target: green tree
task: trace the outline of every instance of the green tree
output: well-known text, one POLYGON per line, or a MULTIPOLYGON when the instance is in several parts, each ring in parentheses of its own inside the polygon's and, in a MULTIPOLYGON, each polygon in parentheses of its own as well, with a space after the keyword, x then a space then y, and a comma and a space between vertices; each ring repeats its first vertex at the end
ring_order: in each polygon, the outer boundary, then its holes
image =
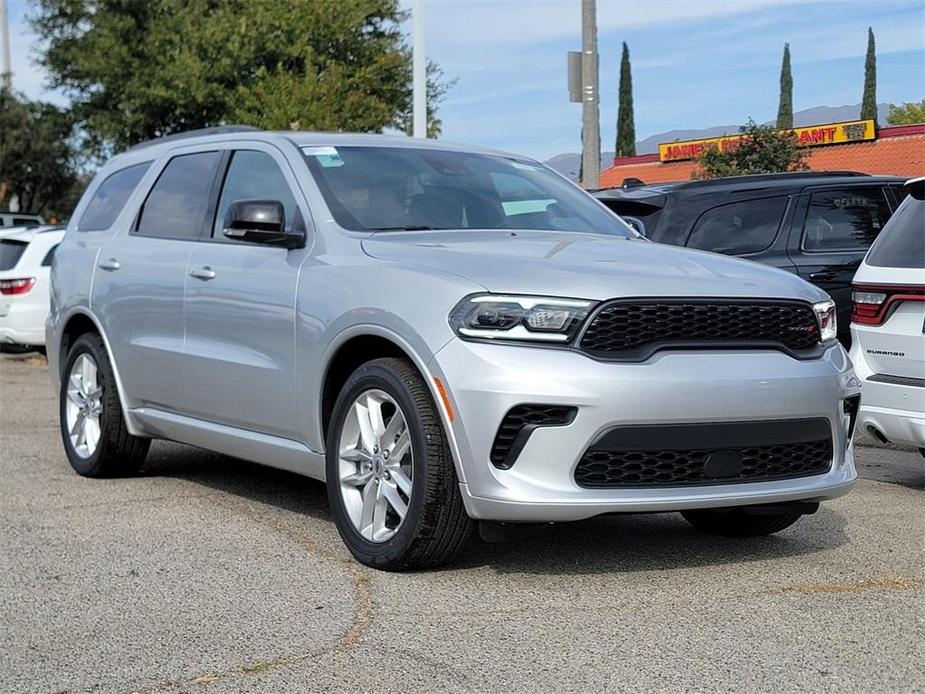
MULTIPOLYGON (((33 26, 46 43, 40 59, 54 86, 66 90, 93 151, 103 152, 169 133, 224 123, 242 123, 269 129, 344 130, 373 132, 408 126, 412 109, 411 54, 399 26, 406 16, 396 0, 39 0, 33 26)), ((448 86, 436 66, 430 66, 431 133, 440 131, 434 109, 448 86)))
POLYGON ((51 104, 29 101, 5 86, 0 89, 0 191, 0 207, 8 208, 13 198, 18 200, 20 210, 61 217, 69 216, 74 203, 73 192, 77 183, 77 160, 73 146, 74 124, 68 113, 51 104))
POLYGON ((925 123, 925 99, 919 102, 907 102, 900 105, 890 104, 888 118, 888 123, 892 125, 900 125, 925 123))
POLYGON ((619 85, 619 100, 617 130, 615 151, 617 157, 635 156, 636 152, 631 69, 629 51, 626 42, 623 42, 619 85))
POLYGON ((875 40, 872 28, 868 28, 868 43, 865 64, 864 87, 860 115, 860 119, 877 119, 876 82, 876 59, 875 40))
POLYGON ((779 129, 786 129, 788 130, 793 128, 793 83, 791 69, 791 61, 789 44, 785 42, 780 77, 780 88, 779 107, 777 115, 776 126, 779 129))
POLYGON ((740 128, 741 138, 738 146, 726 151, 721 151, 715 146, 707 149, 696 161, 701 168, 692 174, 692 178, 706 179, 730 176, 807 170, 809 166, 805 165, 806 150, 801 148, 793 132, 781 132, 769 125, 758 125, 750 118, 746 125, 740 128))

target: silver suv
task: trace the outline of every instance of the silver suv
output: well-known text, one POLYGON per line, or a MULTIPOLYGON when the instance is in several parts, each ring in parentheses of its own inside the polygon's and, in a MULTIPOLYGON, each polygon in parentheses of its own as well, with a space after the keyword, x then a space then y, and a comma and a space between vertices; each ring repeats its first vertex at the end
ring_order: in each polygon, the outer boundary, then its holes
POLYGON ((850 436, 860 388, 836 335, 833 304, 825 293, 791 274, 743 260, 647 242, 588 194, 535 161, 509 154, 426 141, 366 136, 226 130, 153 140, 116 157, 101 170, 82 198, 54 261, 47 345, 50 368, 60 391, 60 421, 66 455, 77 473, 93 477, 132 474, 143 464, 151 438, 175 440, 325 480, 335 523, 349 550, 365 565, 392 570, 435 565, 452 557, 477 522, 518 524, 578 520, 606 513, 679 511, 698 529, 726 536, 763 535, 781 530, 825 500, 846 494, 856 479, 850 436))

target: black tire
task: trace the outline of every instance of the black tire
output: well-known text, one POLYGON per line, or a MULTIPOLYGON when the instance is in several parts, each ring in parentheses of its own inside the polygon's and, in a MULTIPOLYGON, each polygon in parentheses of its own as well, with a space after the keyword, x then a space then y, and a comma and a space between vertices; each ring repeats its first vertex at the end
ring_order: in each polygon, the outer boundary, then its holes
POLYGON ((740 537, 738 538, 764 536, 781 531, 795 523, 803 514, 796 512, 788 512, 776 514, 755 514, 747 513, 741 506, 727 509, 703 509, 683 511, 682 515, 693 527, 702 532, 725 537, 740 537))
POLYGON ((402 571, 436 566, 448 562, 467 540, 475 526, 464 510, 454 463, 437 408, 425 383, 413 365, 403 359, 384 358, 368 362, 354 372, 341 390, 333 410, 327 436, 326 473, 329 502, 337 529, 349 550, 358 561, 373 568, 389 571, 402 571), (340 488, 338 452, 341 434, 349 409, 360 394, 371 389, 381 389, 394 399, 404 414, 411 440, 413 473, 411 493, 406 516, 393 537, 383 542, 373 542, 364 538, 354 526, 345 508, 340 488))
POLYGON ((70 349, 61 381, 59 397, 59 418, 61 435, 68 460, 75 471, 82 476, 96 478, 130 476, 136 473, 145 460, 151 439, 134 436, 128 432, 124 419, 115 378, 104 343, 98 335, 89 332, 79 337, 70 349), (89 355, 96 364, 101 390, 100 439, 94 452, 85 458, 79 455, 72 444, 67 425, 66 410, 68 381, 74 362, 83 354, 89 355))

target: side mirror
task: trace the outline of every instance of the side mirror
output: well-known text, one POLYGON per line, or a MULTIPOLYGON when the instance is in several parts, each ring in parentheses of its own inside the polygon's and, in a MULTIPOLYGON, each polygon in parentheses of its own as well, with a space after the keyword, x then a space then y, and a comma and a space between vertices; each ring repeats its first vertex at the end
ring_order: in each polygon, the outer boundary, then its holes
POLYGON ((646 229, 644 223, 639 219, 635 217, 621 215, 621 219, 628 225, 644 237, 646 234, 646 229))
POLYGON ((223 223, 223 235, 229 239, 283 247, 288 249, 304 246, 305 238, 304 232, 286 233, 285 228, 285 212, 283 204, 276 200, 238 200, 229 205, 223 223))

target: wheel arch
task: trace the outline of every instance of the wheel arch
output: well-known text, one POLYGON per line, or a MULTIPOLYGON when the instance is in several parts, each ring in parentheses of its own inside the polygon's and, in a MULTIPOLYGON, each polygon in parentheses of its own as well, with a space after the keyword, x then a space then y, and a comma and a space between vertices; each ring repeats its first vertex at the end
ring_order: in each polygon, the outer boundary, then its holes
POLYGON ((396 333, 379 326, 366 325, 353 327, 340 333, 330 346, 323 362, 324 366, 318 404, 318 421, 322 442, 326 442, 329 424, 335 401, 343 385, 356 368, 369 361, 384 357, 396 357, 408 360, 423 378, 440 415, 460 482, 465 482, 465 475, 460 460, 454 431, 442 395, 438 390, 434 374, 428 365, 433 357, 432 353, 425 358, 406 340, 396 333))
POLYGON ((62 327, 57 339, 57 352, 58 356, 55 377, 55 381, 59 386, 64 377, 64 372, 68 359, 68 352, 75 341, 84 334, 93 333, 99 335, 105 347, 115 379, 124 420, 130 433, 136 436, 144 435, 132 416, 127 403, 118 365, 114 357, 109 339, 98 318, 90 311, 84 307, 79 307, 70 312, 61 322, 62 327))

